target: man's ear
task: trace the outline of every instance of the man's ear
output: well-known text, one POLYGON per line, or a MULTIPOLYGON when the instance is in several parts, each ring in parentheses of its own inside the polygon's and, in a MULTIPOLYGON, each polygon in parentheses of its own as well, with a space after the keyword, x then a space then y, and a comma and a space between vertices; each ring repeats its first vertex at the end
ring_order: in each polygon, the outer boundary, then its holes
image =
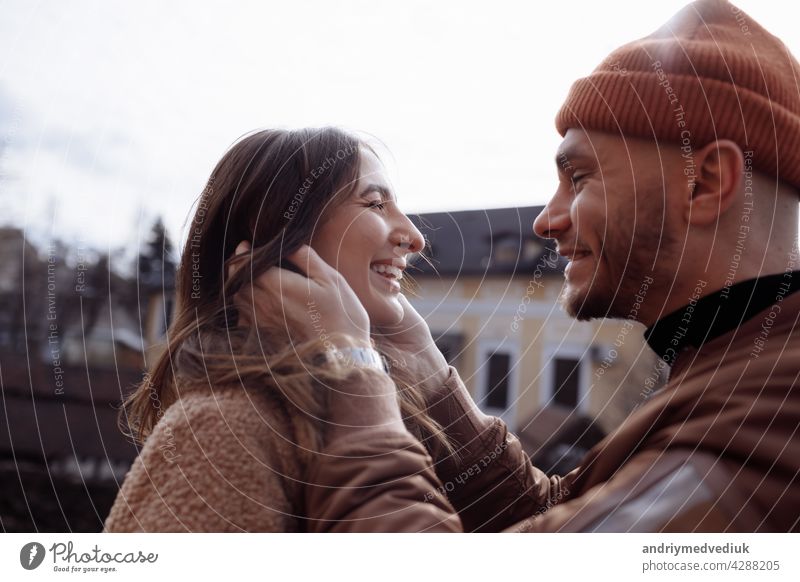
POLYGON ((744 157, 740 146, 731 140, 717 140, 711 142, 694 153, 695 171, 694 187, 690 193, 690 200, 686 208, 687 214, 686 221, 690 224, 703 226, 716 223, 721 215, 729 209, 736 199, 740 188, 744 166, 744 157))
MULTIPOLYGON (((237 256, 249 252, 251 249, 251 244, 247 241, 242 240, 237 246, 235 250, 235 256, 237 256)), ((235 264, 228 267, 227 274, 228 279, 242 266, 243 262, 240 262, 235 264)))

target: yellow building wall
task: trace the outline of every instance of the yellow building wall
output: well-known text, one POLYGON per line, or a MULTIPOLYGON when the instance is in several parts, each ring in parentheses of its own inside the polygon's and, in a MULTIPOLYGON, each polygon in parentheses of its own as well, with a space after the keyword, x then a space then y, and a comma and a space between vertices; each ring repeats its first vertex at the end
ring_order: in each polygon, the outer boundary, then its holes
POLYGON ((549 275, 535 280, 519 276, 510 281, 498 278, 461 277, 457 279, 419 279, 418 297, 410 299, 422 313, 434 333, 460 333, 464 340, 457 367, 470 393, 478 400, 482 378, 480 355, 481 347, 488 342, 501 342, 517 353, 516 370, 516 397, 514 401, 514 424, 521 426, 531 418, 548 398, 548 354, 562 351, 582 357, 585 367, 584 378, 588 388, 583 412, 594 418, 607 432, 617 426, 644 397, 646 380, 653 377, 656 358, 643 341, 641 324, 611 320, 580 322, 568 317, 557 303, 564 279, 558 276, 549 275))

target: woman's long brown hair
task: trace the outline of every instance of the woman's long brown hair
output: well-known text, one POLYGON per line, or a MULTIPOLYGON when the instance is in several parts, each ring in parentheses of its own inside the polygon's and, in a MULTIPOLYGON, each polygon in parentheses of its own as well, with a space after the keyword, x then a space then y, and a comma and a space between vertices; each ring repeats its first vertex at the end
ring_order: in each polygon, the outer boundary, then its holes
MULTIPOLYGON (((278 309, 272 321, 257 321, 257 326, 245 325, 232 301, 237 292, 302 245, 310 243, 314 229, 319 227, 331 206, 350 194, 359 175, 361 149, 369 147, 356 137, 336 128, 292 130, 263 130, 248 135, 233 145, 217 164, 200 197, 177 270, 175 316, 167 332, 166 347, 134 392, 125 400, 121 414, 122 429, 137 442, 143 443, 167 408, 176 401, 182 390, 204 385, 205 389, 234 384, 270 391, 289 412, 300 447, 312 454, 320 445, 324 424, 327 391, 321 385, 342 380, 346 370, 314 361, 323 348, 321 341, 293 342, 278 309), (252 241, 252 251, 234 256, 235 248, 241 240, 252 241), (228 277, 229 267, 240 265, 246 268, 235 268, 228 277)), ((426 414, 423 395, 405 369, 395 368, 392 373, 406 425, 431 451, 442 446, 448 451, 452 450, 440 426, 426 414)))

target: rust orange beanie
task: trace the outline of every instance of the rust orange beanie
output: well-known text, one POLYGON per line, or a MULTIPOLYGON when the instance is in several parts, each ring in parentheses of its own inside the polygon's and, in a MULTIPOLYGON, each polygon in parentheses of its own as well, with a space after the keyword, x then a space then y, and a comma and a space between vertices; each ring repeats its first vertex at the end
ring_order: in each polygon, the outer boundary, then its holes
POLYGON ((753 168, 800 188, 800 66, 783 43, 738 8, 723 0, 699 0, 685 7, 653 34, 625 45, 611 53, 590 75, 575 82, 556 118, 556 126, 562 137, 570 127, 678 142, 687 149, 701 147, 716 139, 732 139, 745 151, 752 151, 753 168))

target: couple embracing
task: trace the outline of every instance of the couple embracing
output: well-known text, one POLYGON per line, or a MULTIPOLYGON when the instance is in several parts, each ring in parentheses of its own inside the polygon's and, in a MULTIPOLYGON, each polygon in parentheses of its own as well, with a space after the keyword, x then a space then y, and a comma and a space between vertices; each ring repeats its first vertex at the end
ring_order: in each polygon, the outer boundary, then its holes
POLYGON ((615 50, 590 76, 576 81, 555 120, 563 140, 556 155, 556 191, 532 227, 539 237, 554 239, 568 262, 561 301, 569 314, 581 320, 635 316, 646 328, 647 343, 670 367, 669 382, 588 453, 578 468, 566 475, 547 475, 534 466, 501 419, 483 414, 437 347, 425 321, 407 301, 405 273, 410 257, 424 253, 424 238, 400 207, 375 150, 364 140, 337 129, 256 131, 238 142, 220 159, 202 196, 183 254, 177 282, 177 308, 165 351, 124 408, 125 420, 143 446, 106 521, 106 531, 797 531, 800 526, 800 331, 800 275, 797 271, 798 198, 800 186, 800 66, 783 44, 740 10, 723 0, 698 0, 651 35, 615 50), (647 297, 638 293, 647 280, 647 297))

